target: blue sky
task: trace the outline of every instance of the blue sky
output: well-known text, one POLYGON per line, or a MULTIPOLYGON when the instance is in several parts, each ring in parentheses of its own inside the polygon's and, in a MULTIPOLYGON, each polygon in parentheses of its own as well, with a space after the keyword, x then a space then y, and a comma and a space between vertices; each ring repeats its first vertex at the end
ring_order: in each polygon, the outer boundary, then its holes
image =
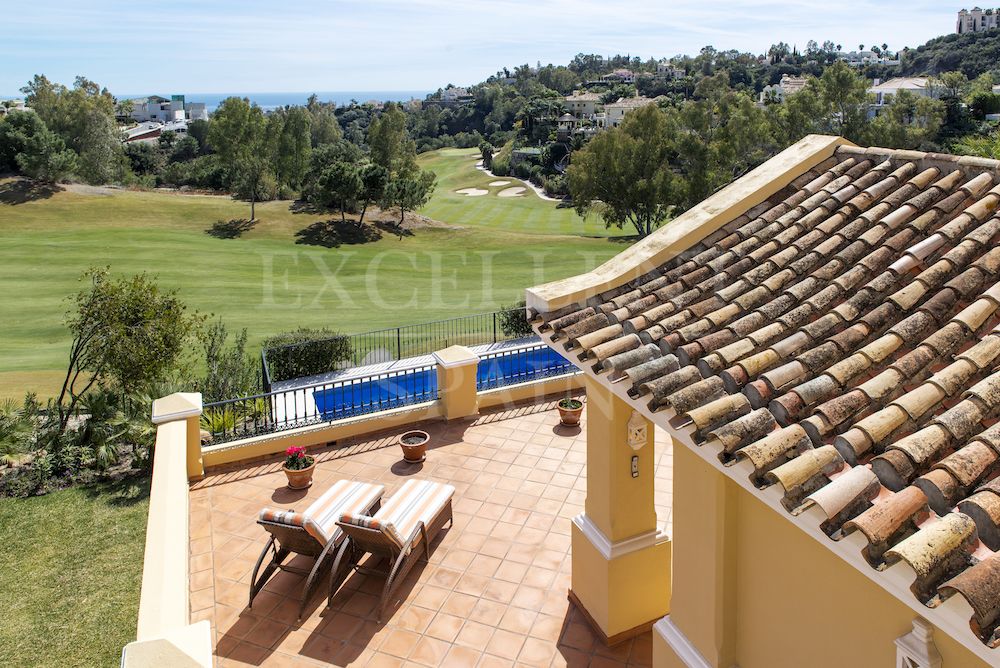
POLYGON ((729 2, 610 0, 307 0, 265 1, 253 0, 174 0, 164 3, 62 0, 7 0, 0 23, 0 40, 5 55, 0 66, 0 95, 15 93, 35 72, 68 84, 80 73, 121 94, 186 92, 293 92, 317 90, 431 90, 448 83, 476 83, 503 66, 540 62, 564 63, 578 52, 627 53, 643 57, 695 53, 704 45, 762 52, 772 43, 782 41, 803 46, 808 39, 829 40, 848 46, 886 42, 893 48, 918 45, 930 38, 953 31, 958 3, 919 0, 897 1, 734 0, 729 2))

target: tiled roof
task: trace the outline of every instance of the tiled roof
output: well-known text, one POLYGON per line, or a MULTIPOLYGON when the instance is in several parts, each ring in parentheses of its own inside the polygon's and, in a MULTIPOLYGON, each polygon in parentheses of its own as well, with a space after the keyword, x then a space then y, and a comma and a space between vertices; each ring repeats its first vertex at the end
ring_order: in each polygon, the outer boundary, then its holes
POLYGON ((864 557, 872 569, 883 570, 902 560, 916 572, 911 593, 929 608, 964 597, 972 608, 971 629, 990 648, 1000 643, 1000 458, 1000 341, 1000 163, 938 155, 842 146, 827 160, 680 255, 635 280, 579 304, 536 316, 536 327, 553 346, 569 351, 592 373, 630 398, 650 416, 688 435, 697 448, 712 450, 734 478, 745 471, 760 494, 779 489, 782 504, 792 517, 818 508, 822 531, 834 542, 863 535, 864 557))

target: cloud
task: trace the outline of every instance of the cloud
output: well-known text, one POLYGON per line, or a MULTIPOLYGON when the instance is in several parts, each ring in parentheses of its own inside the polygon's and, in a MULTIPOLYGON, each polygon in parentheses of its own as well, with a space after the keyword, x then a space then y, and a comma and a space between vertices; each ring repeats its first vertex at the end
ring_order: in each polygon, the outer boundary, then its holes
POLYGON ((957 7, 938 2, 871 1, 835 3, 806 0, 738 0, 710 5, 694 0, 649 1, 544 0, 357 0, 276 2, 222 0, 209 3, 181 0, 167 4, 145 5, 114 0, 96 5, 65 0, 38 0, 5 8, 0 37, 8 56, 0 75, 0 92, 12 93, 36 72, 64 82, 81 73, 121 93, 170 92, 431 89, 448 82, 473 83, 503 67, 528 62, 566 62, 577 52, 624 53, 645 57, 695 53, 703 46, 764 52, 771 43, 783 41, 803 47, 808 39, 829 39, 853 48, 859 43, 888 43, 892 48, 919 44, 934 36, 951 31, 957 7))

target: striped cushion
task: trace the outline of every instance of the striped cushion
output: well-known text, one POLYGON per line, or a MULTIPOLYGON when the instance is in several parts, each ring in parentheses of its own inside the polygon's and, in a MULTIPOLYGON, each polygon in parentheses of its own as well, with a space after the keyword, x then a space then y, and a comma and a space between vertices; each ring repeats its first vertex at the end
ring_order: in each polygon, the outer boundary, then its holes
POLYGON ((422 521, 427 526, 438 515, 452 497, 455 491, 454 486, 428 481, 410 479, 373 515, 373 519, 384 523, 391 522, 400 536, 408 538, 422 521))
POLYGON ((373 517, 348 513, 343 513, 340 518, 340 521, 345 524, 349 524, 380 531, 391 541, 402 550, 406 538, 400 535, 395 525, 390 521, 380 520, 373 517))
POLYGON ((302 527, 318 541, 324 545, 341 533, 336 523, 342 513, 360 514, 364 512, 380 498, 384 492, 385 486, 344 480, 338 480, 326 492, 303 512, 275 510, 266 508, 260 512, 259 520, 286 524, 302 527))

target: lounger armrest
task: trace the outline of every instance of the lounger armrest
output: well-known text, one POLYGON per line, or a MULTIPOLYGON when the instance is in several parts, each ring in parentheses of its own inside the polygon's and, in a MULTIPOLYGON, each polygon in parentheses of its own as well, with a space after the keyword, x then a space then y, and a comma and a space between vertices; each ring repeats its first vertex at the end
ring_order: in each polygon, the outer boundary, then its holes
POLYGON ((405 547, 406 551, 410 550, 415 543, 418 538, 422 535, 424 528, 424 524, 421 520, 417 525, 406 540, 405 547))

